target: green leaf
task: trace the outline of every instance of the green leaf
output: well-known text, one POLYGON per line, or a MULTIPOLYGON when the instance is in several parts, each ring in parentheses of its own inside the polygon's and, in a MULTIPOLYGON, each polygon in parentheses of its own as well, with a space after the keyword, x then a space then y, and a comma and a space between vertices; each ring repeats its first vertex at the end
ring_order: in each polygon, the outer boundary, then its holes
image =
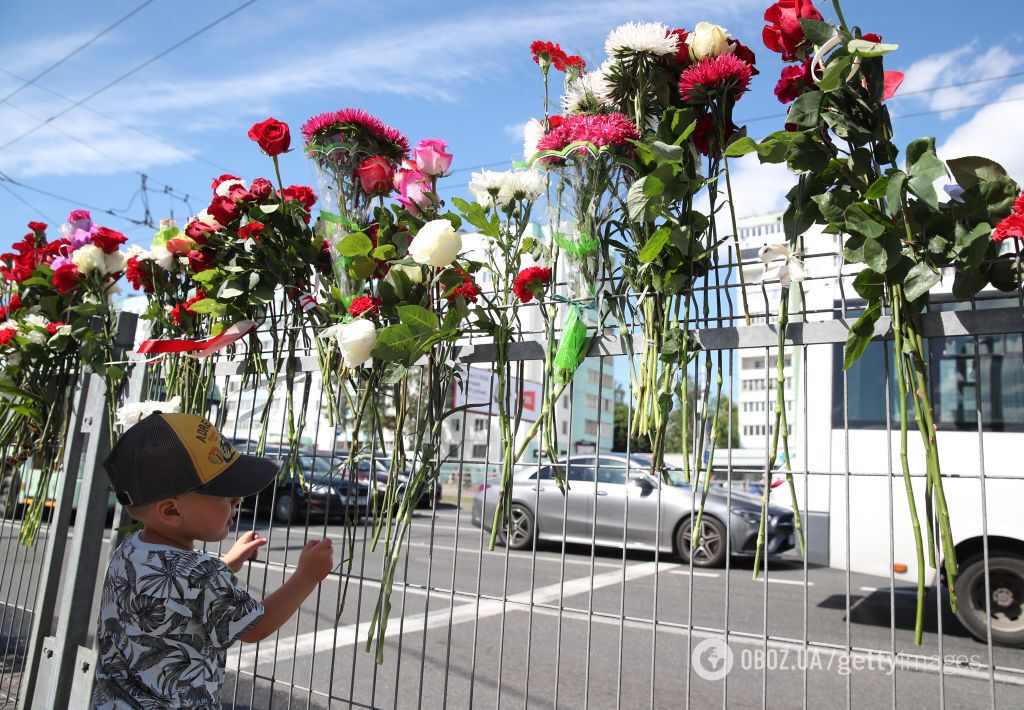
POLYGON ((909 302, 915 301, 926 293, 936 284, 940 281, 940 275, 938 271, 930 265, 924 262, 918 262, 909 272, 904 282, 904 295, 909 302))
POLYGON ((899 243, 893 239, 869 239, 865 241, 863 250, 864 260, 868 267, 880 273, 885 273, 891 270, 899 263, 900 255, 899 243))
POLYGON ((402 305, 397 308, 400 320, 415 335, 419 337, 425 337, 434 333, 439 329, 440 321, 437 314, 421 306, 415 305, 402 305))
POLYGON ((113 365, 109 365, 106 369, 106 377, 114 382, 119 382, 125 377, 126 373, 125 369, 119 366, 113 365))
POLYGON ((645 193, 645 183, 648 176, 644 176, 633 182, 628 191, 627 196, 627 209, 629 218, 634 221, 642 221, 645 215, 647 206, 650 200, 650 196, 645 193))
POLYGON ((867 200, 874 200, 883 198, 886 194, 890 181, 890 176, 879 176, 870 186, 864 196, 867 200))
POLYGON ((997 180, 1008 177, 1006 170, 998 163, 987 158, 976 156, 967 156, 947 161, 947 165, 957 184, 967 190, 980 182, 997 180))
POLYGON ((730 143, 723 154, 727 157, 739 157, 748 154, 757 150, 758 145, 753 139, 745 136, 730 143))
POLYGON ((193 281, 201 285, 207 286, 215 281, 222 276, 217 269, 209 269, 202 272, 194 273, 191 275, 192 281, 193 281))
POLYGON ((805 133, 796 133, 786 157, 789 168, 797 172, 821 172, 829 163, 829 154, 822 143, 809 134, 805 133))
POLYGON ((684 157, 684 148, 679 145, 672 145, 658 140, 654 140, 647 144, 653 155, 657 158, 658 162, 678 162, 684 157))
POLYGON ((818 83, 819 90, 826 93, 834 91, 846 84, 850 73, 850 68, 853 62, 853 57, 848 55, 831 59, 822 78, 818 83))
POLYGON ((832 224, 836 224, 845 228, 845 210, 855 201, 855 196, 851 191, 841 190, 832 190, 823 194, 812 196, 825 220, 832 224))
POLYGON ((638 253, 638 259, 641 263, 646 264, 655 260, 660 254, 662 250, 667 243, 672 229, 667 227, 662 227, 653 233, 638 253))
POLYGON ((381 376, 379 381, 381 385, 390 386, 397 384, 404 378, 408 370, 404 364, 397 362, 389 362, 383 369, 381 376))
POLYGON ((376 272, 377 266, 375 261, 369 257, 364 255, 354 257, 352 262, 349 267, 349 272, 359 279, 368 279, 376 272))
POLYGON ((235 298, 244 294, 242 290, 237 288, 228 286, 226 285, 220 289, 217 294, 218 298, 229 299, 235 298))
POLYGON ((934 182, 947 174, 945 166, 936 154, 934 138, 921 138, 911 142, 907 147, 907 172, 910 176, 907 188, 934 210, 938 210, 938 197, 934 187, 934 182))
POLYGON ((224 315, 227 311, 227 305, 220 303, 214 299, 206 298, 193 303, 190 307, 193 312, 200 314, 208 314, 214 316, 219 316, 224 315))
POLYGON ((865 202, 859 202, 850 205, 845 212, 847 231, 858 233, 872 239, 880 237, 887 231, 891 222, 874 206, 865 202))
POLYGON ((366 256, 373 248, 373 244, 369 237, 361 232, 351 233, 342 238, 337 247, 338 254, 347 257, 366 256))
POLYGON ((819 91, 810 91, 797 98, 790 109, 786 121, 802 128, 809 128, 817 126, 819 122, 821 105, 824 95, 819 91))
POLYGON ((397 252, 394 246, 390 244, 384 244, 373 249, 372 254, 372 258, 379 260, 386 260, 394 258, 397 254, 397 252))
POLYGON ((866 58, 879 57, 898 49, 900 45, 894 44, 879 43, 858 39, 853 39, 847 45, 847 50, 852 54, 866 58))
POLYGON ((952 292, 955 298, 959 300, 964 301, 971 299, 983 288, 988 284, 989 278, 985 272, 966 270, 958 270, 955 274, 952 288, 952 292))
POLYGON ((891 217, 899 213, 902 208, 904 189, 907 179, 906 172, 898 171, 891 175, 886 189, 885 198, 886 199, 885 208, 886 214, 891 217))
POLYGON ((845 346, 843 370, 847 370, 855 361, 859 359, 870 342, 874 333, 874 327, 881 314, 881 305, 879 301, 870 305, 852 326, 845 346))
POLYGON ((837 32, 836 27, 824 21, 812 19, 800 19, 800 23, 805 37, 811 44, 820 47, 827 43, 837 32))
POLYGON ((879 301, 883 295, 885 282, 884 275, 869 269, 865 269, 858 274, 854 281, 853 285, 856 292, 868 302, 872 302, 879 301))
POLYGON ((372 353, 373 357, 385 361, 411 364, 419 352, 420 340, 406 324, 397 324, 386 327, 379 332, 372 353))

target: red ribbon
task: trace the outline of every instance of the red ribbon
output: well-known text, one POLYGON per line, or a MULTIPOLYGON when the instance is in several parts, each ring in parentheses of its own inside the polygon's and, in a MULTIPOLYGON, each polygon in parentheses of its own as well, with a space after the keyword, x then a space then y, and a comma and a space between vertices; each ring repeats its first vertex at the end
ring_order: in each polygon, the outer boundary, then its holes
POLYGON ((214 337, 202 340, 174 339, 150 340, 143 341, 139 346, 136 352, 142 354, 186 353, 189 357, 198 358, 206 357, 223 348, 237 341, 257 328, 257 323, 250 320, 244 320, 236 323, 226 329, 220 334, 214 337))

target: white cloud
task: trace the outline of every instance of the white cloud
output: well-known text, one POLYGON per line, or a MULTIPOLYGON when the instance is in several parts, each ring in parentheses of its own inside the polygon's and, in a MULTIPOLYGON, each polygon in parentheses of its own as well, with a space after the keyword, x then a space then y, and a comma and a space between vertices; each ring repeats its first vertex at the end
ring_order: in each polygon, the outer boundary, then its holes
POLYGON ((906 71, 906 78, 897 96, 905 95, 908 101, 914 101, 936 111, 941 111, 940 116, 946 120, 955 116, 959 107, 972 105, 982 102, 993 94, 1000 86, 998 82, 985 80, 1011 73, 1021 65, 1022 59, 999 44, 979 53, 977 42, 972 42, 946 52, 928 56, 912 64, 906 71), (962 86, 930 90, 938 86, 960 83, 966 81, 973 82, 962 86), (914 92, 926 92, 910 96, 914 92))
MULTIPOLYGON (((740 218, 780 211, 786 206, 785 195, 796 182, 798 178, 789 171, 785 164, 761 164, 754 153, 741 158, 730 161, 730 180, 735 201, 736 215, 740 218)), ((697 209, 706 212, 709 205, 707 195, 702 195, 696 205, 697 209)), ((727 206, 718 213, 719 221, 728 222, 729 214, 727 206)), ((724 199, 725 179, 719 181, 721 193, 720 199, 724 199)))
POLYGON ((510 124, 505 124, 503 127, 504 134, 510 139, 514 141, 522 141, 526 124, 526 121, 510 124))
POLYGON ((944 160, 971 155, 984 156, 1002 164, 1017 181, 1024 179, 1024 123, 1019 119, 1024 106, 1024 83, 1013 85, 996 99, 1005 103, 993 103, 979 110, 968 120, 956 128, 938 148, 939 156, 944 160))

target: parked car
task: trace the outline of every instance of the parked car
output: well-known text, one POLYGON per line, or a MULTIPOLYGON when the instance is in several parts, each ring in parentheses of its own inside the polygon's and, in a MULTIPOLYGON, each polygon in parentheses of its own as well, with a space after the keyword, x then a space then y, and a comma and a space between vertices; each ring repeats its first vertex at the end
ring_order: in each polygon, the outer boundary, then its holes
MULTIPOLYGON (((554 479, 554 463, 519 467, 513 474, 508 545, 513 549, 529 549, 535 539, 621 547, 676 553, 686 562, 690 557, 694 488, 677 479, 668 485, 650 474, 650 458, 612 454, 595 456, 572 455, 565 464, 569 487, 563 496, 554 479), (623 531, 628 500, 628 524, 623 531)), ((714 486, 708 495, 701 523, 700 543, 692 554, 695 567, 718 567, 725 562, 727 530, 731 536, 731 550, 734 555, 753 556, 761 516, 760 499, 733 493, 730 506, 725 490, 714 486)), ((770 505, 766 548, 768 555, 781 553, 794 547, 793 513, 787 509, 770 505)), ((491 528, 499 487, 487 483, 475 494, 471 517, 474 525, 491 528)), ((700 491, 695 494, 699 506, 700 491)))
MULTIPOLYGON (((329 456, 313 451, 300 451, 297 456, 298 471, 283 468, 275 487, 268 488, 256 495, 245 498, 242 504, 242 509, 255 510, 257 515, 267 515, 277 522, 288 523, 306 519, 307 514, 312 518, 343 518, 347 516, 358 519, 366 515, 370 504, 370 486, 362 481, 357 482, 353 495, 351 481, 337 466, 331 467, 329 456)), ((288 451, 268 446, 264 455, 270 458, 285 459, 288 451)))
MULTIPOLYGON (((377 452, 374 457, 373 475, 378 507, 384 504, 387 491, 391 461, 391 454, 383 452, 377 452)), ((427 483, 417 502, 417 508, 430 508, 437 504, 441 497, 441 483, 436 479, 427 483)), ((370 481, 370 457, 366 455, 359 458, 358 478, 362 481, 370 481)), ((408 485, 411 474, 409 469, 397 472, 396 479, 398 488, 395 500, 400 499, 404 487, 408 485)), ((348 456, 348 451, 339 453, 335 452, 334 456, 336 462, 343 463, 348 456)))

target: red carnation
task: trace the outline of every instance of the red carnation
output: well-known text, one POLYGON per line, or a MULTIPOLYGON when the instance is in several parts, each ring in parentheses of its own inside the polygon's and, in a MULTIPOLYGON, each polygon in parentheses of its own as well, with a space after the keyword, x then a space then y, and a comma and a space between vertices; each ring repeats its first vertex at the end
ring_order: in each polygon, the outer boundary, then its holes
POLYGON ((15 313, 20 310, 23 306, 22 300, 18 294, 13 294, 10 299, 7 309, 7 312, 11 314, 15 313))
POLYGON ((46 223, 33 221, 28 223, 28 228, 35 232, 40 233, 45 232, 48 226, 46 223))
POLYGON ((76 265, 72 264, 64 264, 55 271, 52 278, 52 282, 58 293, 65 294, 77 287, 79 280, 79 271, 76 265))
POLYGON ((266 227, 263 223, 256 221, 252 221, 238 231, 238 236, 243 240, 252 238, 254 241, 258 241, 260 235, 266 227))
POLYGON ((227 197, 215 196, 207 211, 220 225, 226 226, 238 218, 240 214, 239 208, 231 198, 227 197))
POLYGON ((807 58, 802 64, 786 66, 782 70, 781 76, 775 88, 774 92, 780 102, 785 104, 794 100, 804 93, 809 87, 813 86, 813 79, 810 72, 811 58, 807 58))
POLYGON ((261 201, 267 199, 273 191, 272 183, 268 180, 262 177, 254 180, 249 190, 250 194, 254 200, 261 201))
POLYGON ((10 345, 12 341, 17 334, 17 330, 13 328, 0 329, 0 346, 6 346, 10 345))
POLYGON ((127 238, 121 233, 105 227, 97 227, 92 236, 92 240, 93 244, 101 249, 104 253, 111 254, 118 250, 119 246, 127 241, 127 238))
POLYGON ((1024 214, 1024 192, 1022 192, 1020 196, 1016 199, 1012 207, 1012 212, 1019 214, 1024 214))
POLYGON ((198 273, 214 268, 215 264, 214 259, 215 255, 213 251, 209 249, 205 249, 197 250, 193 249, 188 252, 188 256, 189 266, 193 272, 198 273))
POLYGON ((132 256, 127 259, 125 274, 126 279, 132 286, 134 290, 142 290, 146 293, 152 293, 154 289, 153 286, 152 274, 147 272, 146 268, 140 264, 138 257, 132 256))
MULTIPOLYGON (((695 129, 692 135, 694 144, 701 153, 706 156, 710 155, 712 151, 717 154, 720 150, 718 143, 717 129, 715 127, 714 121, 711 115, 704 115, 697 119, 695 129)), ((730 122, 724 132, 724 141, 727 145, 729 140, 738 128, 730 122)))
POLYGON ((717 98, 737 99, 748 90, 752 74, 752 66, 732 55, 724 54, 719 56, 702 60, 684 70, 681 75, 678 85, 680 97, 689 103, 706 104, 717 98))
POLYGON ((46 325, 46 330, 51 336, 56 334, 59 327, 66 325, 66 323, 58 321, 59 322, 51 322, 46 325))
POLYGON ((461 295, 467 302, 475 303, 480 295, 481 292, 479 288, 468 276, 464 281, 462 285, 458 286, 448 298, 448 300, 452 300, 457 296, 461 295))
MULTIPOLYGON (((595 146, 629 146, 631 141, 639 140, 639 135, 634 124, 628 117, 620 113, 613 113, 592 116, 576 115, 558 118, 562 119, 556 126, 553 122, 554 116, 549 119, 549 125, 553 129, 538 142, 537 149, 541 151, 548 150, 562 150, 572 143, 579 141, 589 142, 595 146)), ((586 152, 587 147, 580 147, 578 152, 586 152)))
POLYGON ((394 166, 382 155, 376 155, 367 158, 356 168, 355 175, 359 178, 363 191, 368 195, 388 194, 391 190, 394 173, 394 166))
POLYGON ((184 314, 195 315, 195 311, 192 310, 192 305, 199 301, 206 299, 208 296, 206 292, 201 290, 197 290, 196 294, 181 304, 176 305, 170 312, 170 316, 175 325, 183 326, 184 314))
POLYGON ((518 274, 514 281, 512 289, 514 294, 518 297, 521 302, 526 303, 532 300, 535 295, 539 295, 543 288, 550 283, 551 273, 551 269, 537 266, 524 269, 518 274))
POLYGON ((237 176, 229 174, 223 174, 213 180, 211 184, 211 188, 215 193, 220 184, 229 180, 239 180, 241 179, 237 176))
POLYGON ((564 58, 563 65, 560 69, 570 75, 570 78, 578 77, 584 73, 586 68, 586 63, 583 57, 578 55, 569 55, 564 58))
POLYGON ((530 50, 534 60, 545 73, 551 64, 555 65, 556 69, 564 71, 565 63, 567 56, 561 48, 560 44, 536 40, 530 43, 530 50))
POLYGON ((998 223, 995 228, 992 234, 992 240, 997 243, 1009 238, 1015 238, 1024 240, 1024 214, 1017 213, 1013 213, 998 223))
POLYGON ((379 310, 380 303, 380 299, 372 296, 361 296, 354 299, 351 303, 348 310, 349 314, 355 317, 366 314, 369 317, 376 315, 379 310))
POLYGON ((798 53, 805 40, 803 29, 800 23, 800 19, 824 20, 821 15, 810 0, 780 0, 767 9, 764 15, 764 20, 769 23, 763 30, 762 37, 767 48, 782 54, 783 61, 795 61, 802 58, 798 53))
POLYGON ((860 38, 866 41, 876 43, 882 43, 882 37, 875 33, 866 33, 860 38))
POLYGON ((273 118, 268 118, 263 121, 255 124, 248 130, 248 136, 259 144, 260 148, 269 156, 274 157, 288 150, 290 146, 290 134, 288 125, 273 118))

